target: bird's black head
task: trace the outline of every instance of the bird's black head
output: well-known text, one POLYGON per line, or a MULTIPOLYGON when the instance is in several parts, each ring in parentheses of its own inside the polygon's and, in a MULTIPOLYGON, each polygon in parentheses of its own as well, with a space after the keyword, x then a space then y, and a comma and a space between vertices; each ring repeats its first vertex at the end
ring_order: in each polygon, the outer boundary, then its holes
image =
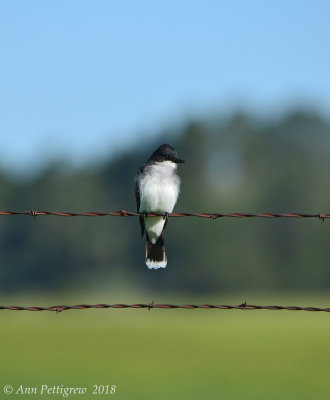
POLYGON ((178 154, 174 148, 167 144, 163 144, 153 153, 148 161, 153 161, 157 162, 170 161, 177 164, 180 163, 184 163, 184 160, 178 158, 178 154))

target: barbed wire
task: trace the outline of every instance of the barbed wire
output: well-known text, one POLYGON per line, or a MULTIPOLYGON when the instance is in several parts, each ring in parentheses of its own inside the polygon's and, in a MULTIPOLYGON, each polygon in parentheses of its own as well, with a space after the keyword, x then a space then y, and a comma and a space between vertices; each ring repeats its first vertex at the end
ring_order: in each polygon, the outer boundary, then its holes
POLYGON ((288 306, 271 305, 267 306, 257 305, 252 305, 245 302, 239 305, 224 305, 202 304, 198 305, 190 304, 179 305, 167 304, 156 304, 152 302, 148 304, 97 304, 91 305, 87 304, 71 305, 58 305, 46 307, 38 306, 22 307, 24 306, 0 306, 0 310, 23 311, 54 311, 57 313, 68 310, 98 309, 107 309, 111 308, 116 309, 148 309, 149 311, 152 309, 207 309, 230 310, 269 310, 276 311, 280 310, 295 311, 329 312, 330 312, 330 308, 310 307, 288 306))
POLYGON ((155 216, 178 217, 194 217, 214 219, 227 217, 232 218, 250 218, 254 217, 263 218, 317 218, 323 220, 330 218, 330 214, 326 213, 296 213, 298 212, 290 213, 244 213, 240 212, 230 213, 185 213, 187 212, 179 213, 144 213, 130 212, 123 209, 123 210, 107 212, 97 212, 93 211, 89 212, 80 212, 54 211, 38 210, 16 211, 0 211, 0 216, 27 215, 33 216, 35 219, 39 216, 47 216, 74 217, 78 216, 87 217, 96 217, 115 216, 120 217, 155 216))
MULTIPOLYGON (((0 306, 0 310, 23 311, 54 311, 57 313, 68 310, 97 309, 125 309, 129 308, 134 309, 201 309, 238 310, 276 310, 299 311, 330 312, 330 308, 310 307, 289 306, 271 305, 267 306, 257 305, 252 305, 245 302, 239 305, 223 305, 203 304, 199 305, 189 304, 182 305, 164 304, 156 304, 153 302, 148 304, 100 304, 58 305, 46 307, 38 306, 32 306, 28 307, 20 306, 0 306)), ((330 218, 330 214, 318 213, 246 213, 239 212, 235 213, 152 213, 141 213, 131 212, 124 210, 105 212, 81 212, 77 213, 64 211, 57 211, 57 212, 42 210, 12 211, 0 211, 0 216, 19 215, 32 215, 35 219, 39 216, 47 216, 51 215, 55 216, 68 217, 82 216, 89 217, 117 216, 121 217, 154 216, 179 217, 196 217, 214 219, 227 217, 232 218, 249 218, 253 217, 264 218, 316 218, 320 219, 324 222, 325 219, 330 218)))

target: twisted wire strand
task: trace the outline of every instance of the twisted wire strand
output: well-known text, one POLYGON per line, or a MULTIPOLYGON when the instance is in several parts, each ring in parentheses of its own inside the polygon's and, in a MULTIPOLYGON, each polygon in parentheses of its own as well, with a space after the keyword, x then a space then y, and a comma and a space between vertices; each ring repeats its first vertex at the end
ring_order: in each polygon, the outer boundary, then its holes
MULTIPOLYGON (((170 213, 165 215, 169 217, 194 217, 214 219, 227 217, 232 218, 250 218, 254 217, 263 218, 317 218, 323 220, 330 218, 330 214, 326 213, 296 213, 298 212, 290 213, 244 213, 240 212, 232 213, 188 213, 184 212, 182 213, 170 213)), ((80 216, 87 217, 97 217, 112 216, 125 217, 148 216, 163 216, 166 214, 160 213, 143 213, 130 212, 123 209, 118 211, 104 212, 97 212, 93 211, 89 212, 84 212, 76 213, 78 212, 56 211, 37 210, 17 211, 0 211, 0 216, 19 215, 29 215, 35 218, 39 216, 46 216, 53 215, 51 216, 72 217, 80 216)))
MULTIPOLYGON (((110 308, 121 309, 127 308, 138 309, 196 309, 245 310, 276 310, 299 311, 330 312, 330 308, 289 306, 271 305, 266 306, 243 303, 239 305, 223 305, 203 304, 199 305, 189 304, 182 305, 164 304, 155 304, 153 302, 149 304, 100 304, 58 305, 46 307, 38 306, 22 307, 24 306, 0 306, 0 310, 23 311, 54 311, 57 313, 68 310, 97 309, 106 309, 110 308)), ((243 213, 239 212, 237 213, 173 213, 165 214, 169 217, 196 217, 214 219, 226 217, 235 218, 249 218, 253 217, 266 218, 317 218, 323 220, 330 218, 330 214, 318 213, 243 213)), ((35 218, 44 215, 49 215, 66 217, 85 216, 92 217, 115 216, 123 217, 144 216, 165 216, 161 213, 146 213, 144 214, 123 210, 108 212, 85 212, 77 213, 62 211, 55 212, 43 210, 28 210, 26 211, 0 211, 0 216, 17 215, 29 215, 35 218)))
POLYGON ((0 310, 23 311, 54 311, 57 313, 68 310, 99 309, 106 309, 110 308, 117 309, 149 309, 147 310, 156 309, 208 309, 231 310, 269 310, 276 311, 280 310, 295 311, 329 312, 330 312, 330 307, 327 308, 313 307, 285 306, 275 305, 256 305, 248 304, 245 302, 239 305, 224 305, 202 304, 198 305, 192 304, 177 305, 171 304, 156 304, 152 302, 148 304, 141 303, 135 304, 97 304, 89 305, 91 304, 68 305, 56 305, 47 307, 37 306, 23 307, 25 306, 0 306, 0 310))

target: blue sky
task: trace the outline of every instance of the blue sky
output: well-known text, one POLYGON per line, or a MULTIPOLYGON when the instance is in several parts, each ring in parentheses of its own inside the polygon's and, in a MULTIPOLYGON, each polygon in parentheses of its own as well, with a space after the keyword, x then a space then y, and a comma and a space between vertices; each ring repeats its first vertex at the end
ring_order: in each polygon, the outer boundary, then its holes
POLYGON ((202 115, 211 111, 226 112, 242 106, 259 113, 280 112, 295 105, 311 105, 329 116, 330 106, 330 1, 280 1, 254 1, 250 0, 222 1, 193 0, 161 1, 144 0, 123 2, 107 0, 88 1, 78 0, 56 1, 16 0, 0 2, 0 132, 1 138, 0 163, 12 170, 23 170, 34 167, 60 156, 68 157, 79 163, 112 153, 139 138, 157 134, 162 130, 195 114, 202 115))

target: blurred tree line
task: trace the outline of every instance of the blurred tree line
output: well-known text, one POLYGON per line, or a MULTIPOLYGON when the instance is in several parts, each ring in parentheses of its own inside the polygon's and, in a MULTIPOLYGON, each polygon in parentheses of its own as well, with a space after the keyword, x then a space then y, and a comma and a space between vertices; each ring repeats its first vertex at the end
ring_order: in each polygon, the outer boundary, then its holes
MULTIPOLYGON (((82 286, 149 289, 194 293, 245 290, 328 290, 330 286, 330 222, 313 219, 219 219, 177 218, 169 220, 166 237, 168 266, 165 270, 149 271, 144 262, 145 245, 140 236, 137 218, 97 217, 38 217, 37 221, 28 216, 2 216, 0 220, 0 289, 2 293, 25 291, 53 291, 78 289, 82 286)), ((178 167, 182 180, 181 195, 175 210, 191 212, 330 212, 330 122, 313 112, 297 111, 277 119, 261 119, 241 112, 230 116, 190 122, 154 139, 142 140, 140 144, 103 163, 76 169, 64 162, 50 165, 32 179, 15 178, 0 171, 0 209, 16 210, 41 209, 56 211, 90 211, 135 210, 134 185, 135 173, 159 144, 166 142, 175 147, 186 163, 178 167)))

